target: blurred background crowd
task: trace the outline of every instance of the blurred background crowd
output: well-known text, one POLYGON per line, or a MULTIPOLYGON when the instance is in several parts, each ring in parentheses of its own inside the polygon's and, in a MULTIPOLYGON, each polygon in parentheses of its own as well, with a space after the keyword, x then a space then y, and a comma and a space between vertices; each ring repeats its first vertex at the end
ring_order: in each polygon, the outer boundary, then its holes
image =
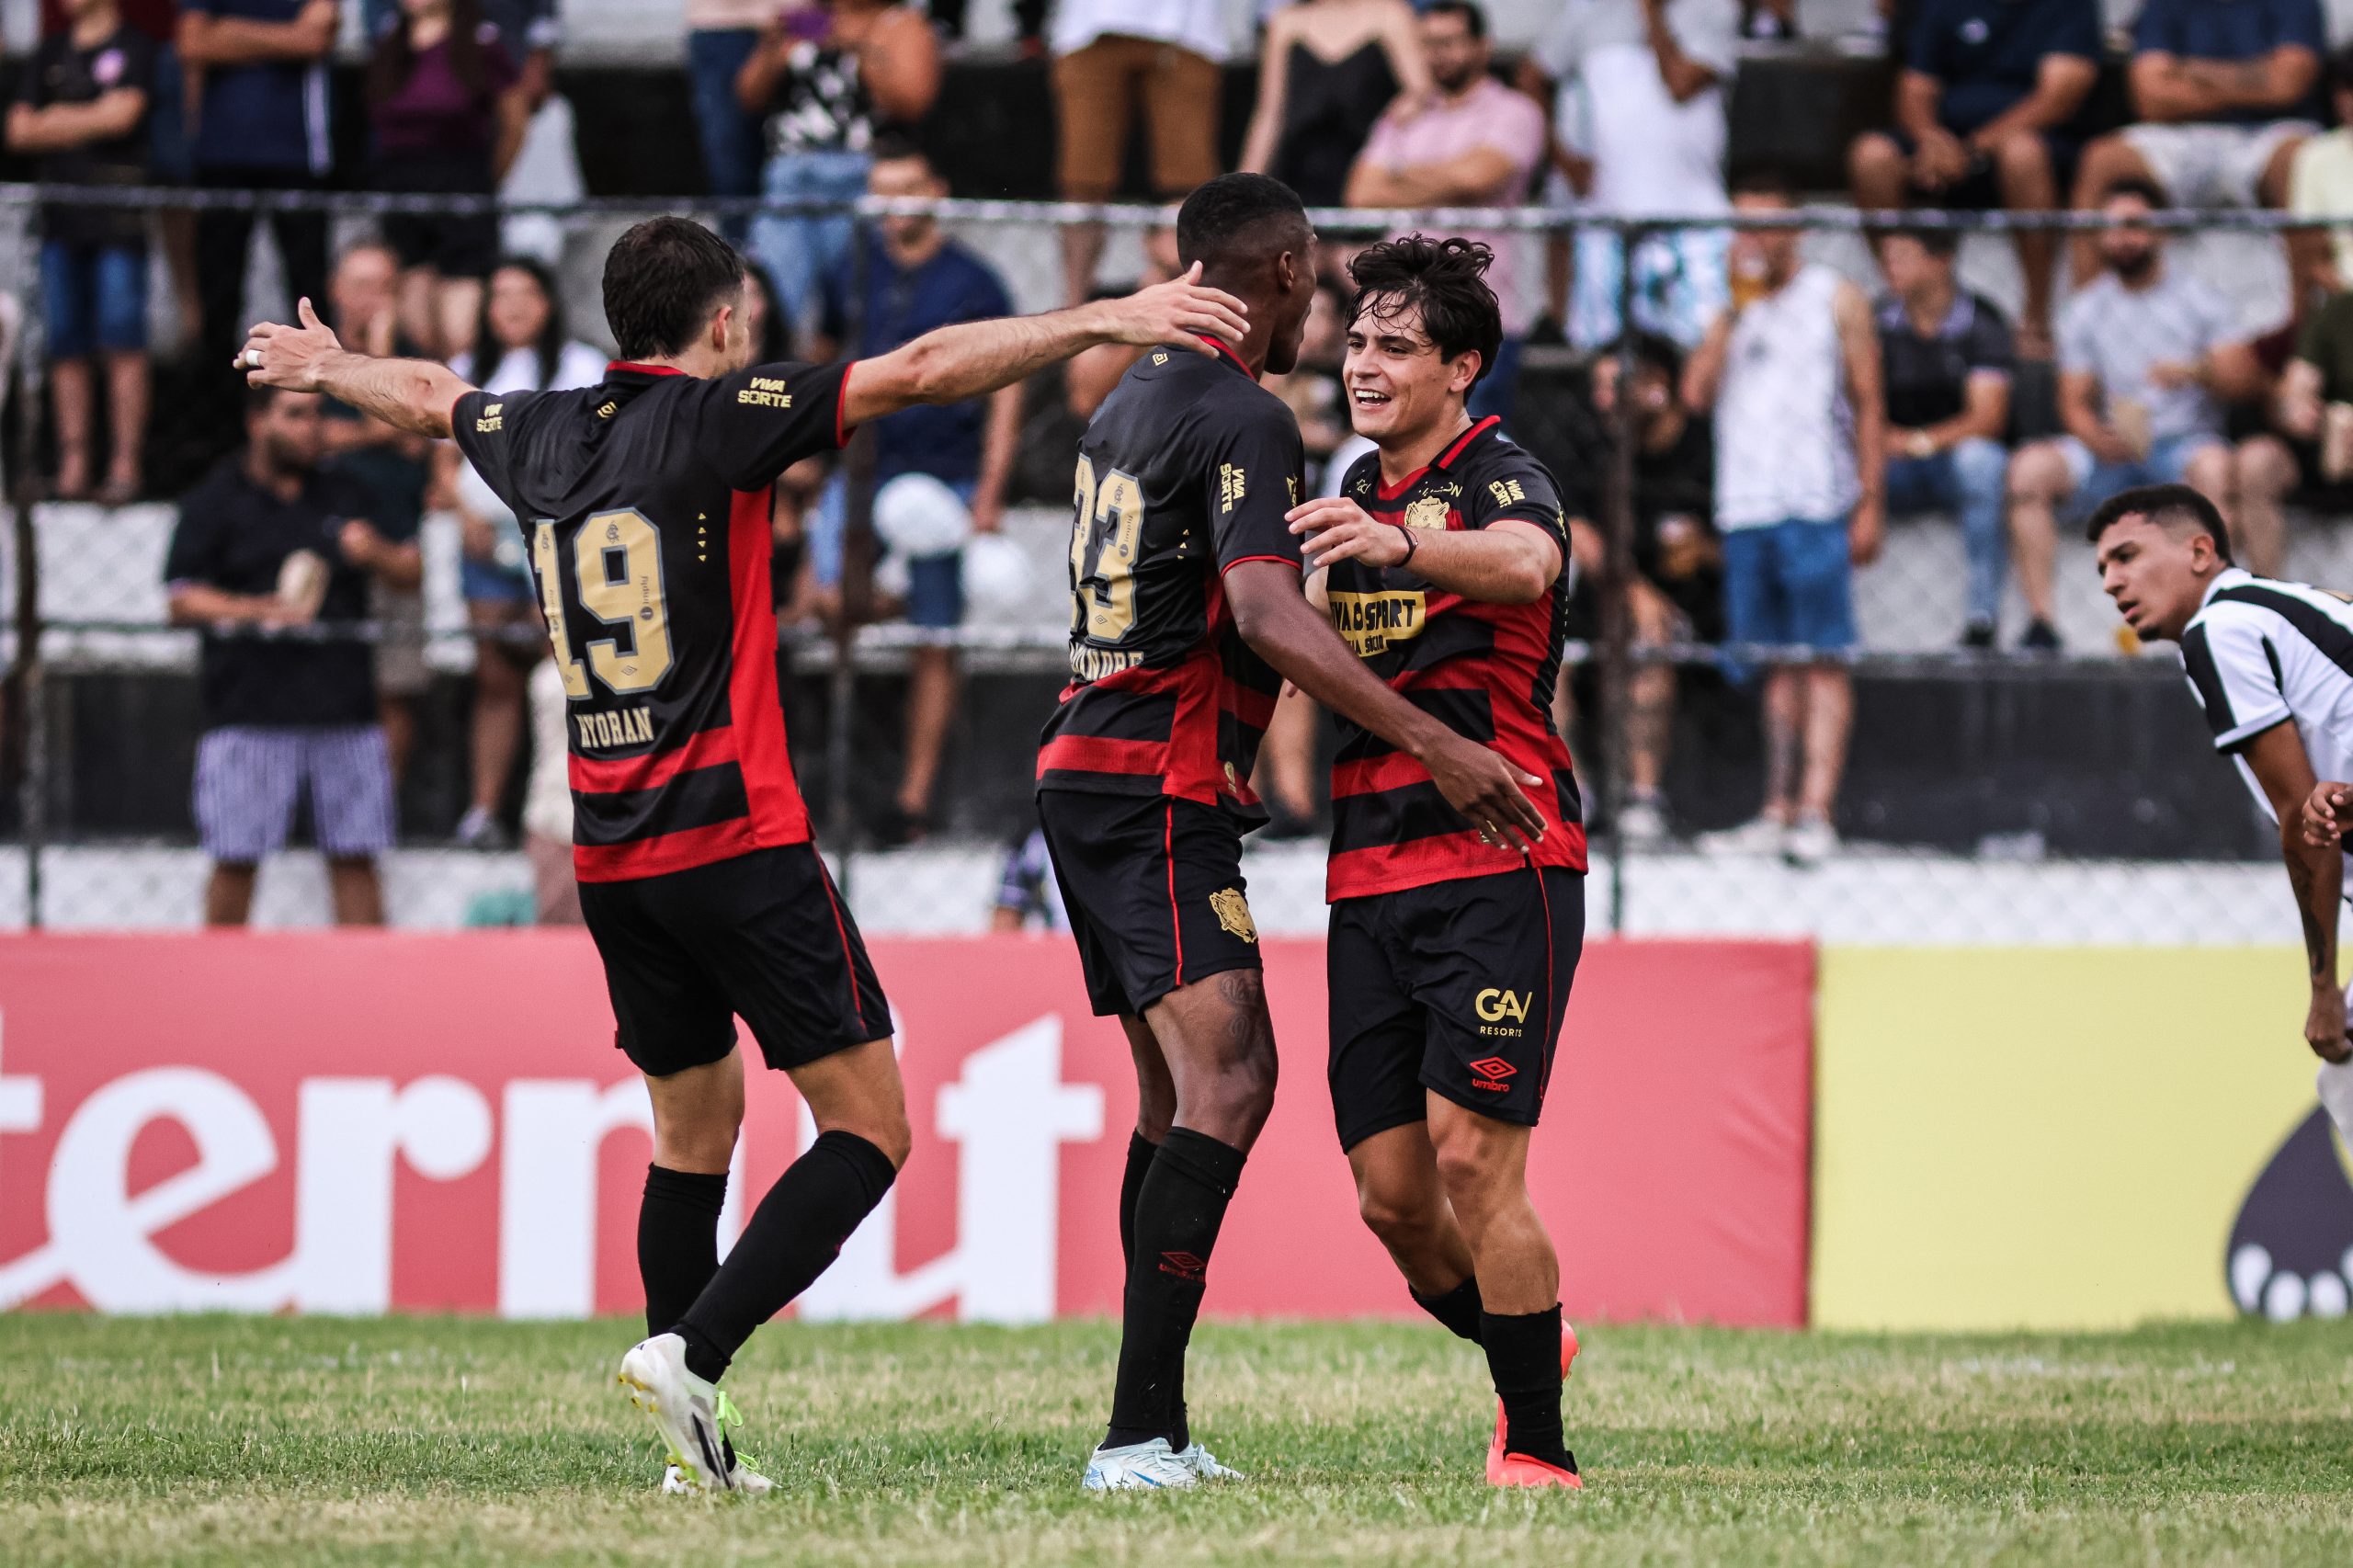
MULTIPOLYGON (((311 397, 248 397, 228 363, 246 323, 306 295, 354 347, 434 357, 501 391, 593 384, 607 361, 597 265, 631 211, 700 209, 751 257, 763 357, 868 356, 944 323, 1074 301, 1165 275, 1174 259, 1154 210, 1229 167, 1273 173, 1324 212, 1323 286, 1300 369, 1277 379, 1324 485, 1356 455, 1339 389, 1348 254, 1404 210, 1441 209, 1494 247, 1507 336, 1474 402, 1562 478, 1579 568, 1558 704, 1611 854, 1813 867, 1894 849, 1972 859, 2243 858, 2262 848, 2227 771, 2199 756, 2195 712, 2101 604, 2075 520, 2127 483, 2181 479, 2216 497, 2251 568, 2329 582, 2353 534, 2353 20, 2317 0, 20 0, 4 6, 6 175, 44 187, 0 216, 0 321, 16 369, 2 437, 47 631, 38 712, 12 692, 0 833, 117 852, 85 895, 92 917, 165 924, 204 917, 249 918, 258 867, 290 841, 321 851, 324 910, 346 921, 564 918, 562 717, 517 528, 460 458, 311 397), (2002 214, 2080 214, 2078 231, 2000 227, 2002 214), (944 199, 1138 205, 1086 213, 944 199), (197 193, 109 204, 106 185, 197 193), (1902 208, 1993 217, 1906 225, 1902 208)), ((772 522, 796 759, 837 851, 932 852, 944 878, 982 861, 999 923, 1052 918, 1027 823, 1029 745, 1059 685, 1071 462, 1077 433, 1129 362, 1102 349, 980 404, 899 415, 779 487, 772 522)), ((1319 716, 1287 703, 1256 780, 1282 839, 1312 840, 1324 815, 1319 716)))

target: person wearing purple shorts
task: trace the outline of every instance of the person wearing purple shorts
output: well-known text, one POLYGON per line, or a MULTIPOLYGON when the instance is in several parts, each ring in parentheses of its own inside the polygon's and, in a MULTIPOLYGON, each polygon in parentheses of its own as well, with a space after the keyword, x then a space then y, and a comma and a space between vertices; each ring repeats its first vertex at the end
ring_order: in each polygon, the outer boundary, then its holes
POLYGON ((197 755, 192 803, 202 843, 213 864, 203 909, 208 926, 245 924, 261 860, 286 846, 300 801, 307 796, 314 838, 327 858, 334 914, 338 924, 381 924, 382 903, 375 859, 394 839, 394 798, 389 757, 379 717, 371 644, 357 633, 367 619, 370 578, 412 590, 422 577, 418 544, 388 529, 369 493, 342 474, 321 472, 321 399, 313 394, 256 389, 247 400, 247 446, 222 460, 184 501, 165 568, 172 621, 202 630, 199 683, 207 724, 197 755))

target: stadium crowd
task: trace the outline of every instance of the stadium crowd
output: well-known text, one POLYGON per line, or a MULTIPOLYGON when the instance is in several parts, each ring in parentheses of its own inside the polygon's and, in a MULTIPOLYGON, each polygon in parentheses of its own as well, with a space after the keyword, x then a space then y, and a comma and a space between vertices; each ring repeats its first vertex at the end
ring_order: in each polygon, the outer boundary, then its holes
MULTIPOLYGON (((1331 208, 1521 207, 1611 218, 1786 210, 1812 202, 2100 212, 2114 226, 2075 241, 2020 232, 2018 319, 1957 276, 1955 237, 1927 226, 1874 232, 1867 278, 1790 234, 1677 227, 1622 249, 1601 229, 1525 248, 1492 233, 1507 335, 1473 403, 1560 468, 1578 544, 1577 634, 1597 637, 1607 584, 1643 649, 1745 644, 1775 758, 1757 819, 1704 846, 1827 855, 1853 711, 1854 585, 1896 522, 1933 511, 1958 519, 1968 562, 1962 649, 1995 650, 2007 597, 2018 651, 2061 651, 2052 563, 2065 521, 2128 483, 2181 478, 2221 503, 2250 567, 2279 569, 2291 505, 2335 513, 2353 495, 2353 49, 2330 55, 2319 0, 2146 0, 2121 40, 2093 0, 1916 0, 1885 24, 1894 85, 1883 124, 1853 140, 1847 192, 1799 191, 1768 172, 1729 177, 1726 112, 1746 52, 1802 28, 1796 6, 1727 0, 1558 0, 1526 46, 1503 52, 1472 0, 1298 0, 1259 17, 1256 85, 1236 160, 1331 208), (2284 239, 2290 284, 2282 320, 2254 324, 2137 220, 2160 208, 2281 208, 2315 220, 2284 239), (1632 575, 1608 570, 1609 451, 1621 398, 1633 400, 1632 575), (1572 366, 1573 406, 1515 423, 1529 348, 1572 366)), ((46 0, 40 49, 17 65, 6 141, 43 182, 546 198, 581 191, 557 1, 292 0, 46 0), (363 166, 336 166, 325 113, 329 62, 358 49, 369 140, 363 166)), ((226 367, 244 323, 255 210, 145 214, 51 202, 40 226, 50 494, 115 504, 147 494, 165 421, 150 421, 152 358, 185 358, 168 435, 204 459, 180 531, 266 524, 253 432, 279 415, 242 407, 226 367)), ((1129 360, 1100 349, 980 407, 911 411, 881 424, 868 456, 886 562, 874 601, 848 602, 847 469, 795 471, 776 502, 779 602, 795 620, 896 615, 917 628, 897 791, 865 824, 877 843, 914 843, 935 828, 941 760, 958 708, 967 540, 996 534, 1010 506, 1065 498, 1072 443, 1129 360)), ((962 5, 685 0, 685 75, 707 194, 810 201, 956 194, 927 153, 959 133, 939 105, 964 30, 962 5)), ((323 212, 267 212, 282 283, 370 351, 427 355, 501 389, 586 385, 604 369, 560 283, 561 230, 516 215, 395 211, 335 254, 323 212)), ((519 835, 538 613, 513 524, 459 458, 331 406, 318 423, 316 472, 388 551, 411 551, 428 513, 459 517, 473 664, 461 845, 503 847, 519 835)), ((1227 17, 1216 0, 1028 0, 1014 8, 1020 53, 1048 60, 1063 197, 1108 199, 1138 151, 1151 195, 1173 201, 1218 170, 1227 17)), ((820 210, 729 222, 754 266, 764 356, 874 355, 939 324, 1005 312, 1012 293, 992 262, 926 218, 853 222, 820 210)), ((336 593, 382 630, 368 677, 390 790, 415 752, 425 634, 412 573, 290 532, 282 557, 323 555, 336 593)), ((1298 414, 1311 460, 1334 479, 1355 453, 1339 386, 1344 242, 1327 240, 1326 281, 1299 370, 1269 381, 1298 414)), ((1695 667, 1658 662, 1633 676, 1620 826, 1639 843, 1676 825, 1663 786, 1675 703, 1695 667)), ((1318 815, 1313 714, 1286 703, 1257 780, 1285 833, 1318 815)), ((1075 302, 1108 288, 1100 227, 1062 229, 1062 295, 1075 302)), ((289 670, 344 654, 317 641, 273 649, 289 670)), ((235 835, 199 824, 218 859, 235 864, 235 835)), ((207 724, 243 722, 212 696, 208 647, 207 724)), ((1165 270, 1166 236, 1153 234, 1141 265, 1165 270)), ((1556 709, 1565 725, 1578 708, 1573 670, 1556 709)))

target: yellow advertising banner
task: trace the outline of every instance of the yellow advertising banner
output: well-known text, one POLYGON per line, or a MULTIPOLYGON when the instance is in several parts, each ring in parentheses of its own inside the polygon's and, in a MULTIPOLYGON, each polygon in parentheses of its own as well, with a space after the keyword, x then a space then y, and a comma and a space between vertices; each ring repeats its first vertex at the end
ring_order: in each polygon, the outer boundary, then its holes
POLYGON ((2301 1040, 2305 998, 2302 954, 2290 949, 2091 949, 1824 948, 1820 960, 1813 1322, 1825 1327, 1887 1329, 2095 1328, 2159 1318, 2218 1317, 2260 1304, 2279 1316, 2344 1312, 2353 1199, 2324 1124, 2316 1127, 2315 1062, 2301 1040))

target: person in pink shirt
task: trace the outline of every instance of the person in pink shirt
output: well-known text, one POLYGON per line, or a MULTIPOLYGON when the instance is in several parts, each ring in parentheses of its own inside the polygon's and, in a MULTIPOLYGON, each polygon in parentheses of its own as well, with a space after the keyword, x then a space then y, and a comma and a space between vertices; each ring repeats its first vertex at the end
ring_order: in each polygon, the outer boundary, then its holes
MULTIPOLYGON (((1394 209, 1518 205, 1546 153, 1548 134, 1543 108, 1490 74, 1492 47, 1483 12, 1469 0, 1438 0, 1422 12, 1418 24, 1433 85, 1432 94, 1419 103, 1402 97, 1374 130, 1350 172, 1344 197, 1350 207, 1394 209)), ((1474 417, 1508 416, 1521 346, 1533 313, 1518 282, 1518 235, 1497 233, 1468 236, 1487 244, 1495 256, 1486 278, 1501 301, 1505 335, 1495 363, 1475 386, 1468 405, 1474 417)))

